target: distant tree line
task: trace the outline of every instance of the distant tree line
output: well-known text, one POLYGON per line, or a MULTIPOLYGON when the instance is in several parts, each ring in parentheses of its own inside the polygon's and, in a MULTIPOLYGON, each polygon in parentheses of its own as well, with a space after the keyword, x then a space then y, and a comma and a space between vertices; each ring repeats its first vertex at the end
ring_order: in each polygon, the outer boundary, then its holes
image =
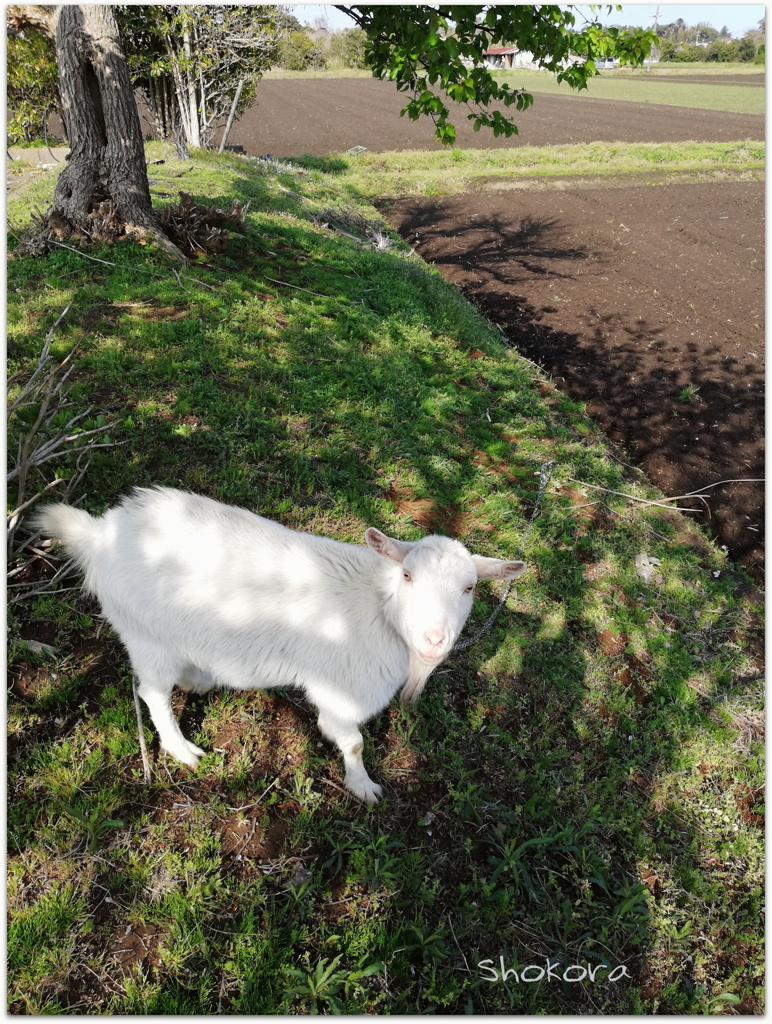
POLYGON ((327 35, 300 25, 293 16, 290 20, 296 23, 284 35, 279 47, 279 66, 287 70, 366 68, 365 47, 367 39, 366 32, 357 28, 346 29, 327 35))
POLYGON ((655 30, 659 39, 656 45, 660 61, 667 62, 687 62, 753 63, 764 64, 765 56, 765 18, 760 21, 757 28, 746 32, 741 39, 733 39, 726 25, 719 31, 707 22, 700 22, 692 26, 679 19, 671 23, 657 26, 655 30))

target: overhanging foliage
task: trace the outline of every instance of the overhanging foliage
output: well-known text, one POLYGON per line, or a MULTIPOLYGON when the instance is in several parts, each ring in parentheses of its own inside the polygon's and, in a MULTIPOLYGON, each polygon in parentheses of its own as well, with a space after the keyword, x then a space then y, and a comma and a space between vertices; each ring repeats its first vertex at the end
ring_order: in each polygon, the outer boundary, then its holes
POLYGON ((520 50, 531 53, 536 63, 576 89, 586 88, 587 81, 597 73, 595 60, 616 57, 623 64, 640 65, 649 54, 655 35, 645 30, 629 31, 603 27, 596 19, 576 31, 576 16, 569 10, 553 5, 504 5, 486 6, 461 5, 359 6, 335 5, 367 33, 366 60, 375 73, 396 82, 397 88, 414 94, 402 112, 414 120, 425 114, 434 120, 436 138, 445 144, 453 144, 456 134, 448 106, 433 87, 437 86, 455 104, 468 104, 474 129, 490 126, 495 137, 517 135, 517 125, 498 110, 481 109, 496 101, 522 112, 533 103, 532 94, 496 81, 489 69, 483 66, 483 52, 491 46, 516 44, 520 50))

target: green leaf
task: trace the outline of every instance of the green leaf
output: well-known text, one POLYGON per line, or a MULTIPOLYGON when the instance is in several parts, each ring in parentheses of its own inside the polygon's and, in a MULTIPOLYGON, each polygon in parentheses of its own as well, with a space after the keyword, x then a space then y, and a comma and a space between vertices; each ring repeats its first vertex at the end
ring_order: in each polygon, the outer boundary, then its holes
POLYGON ((16 416, 25 424, 32 425, 36 420, 41 408, 41 403, 34 404, 35 405, 20 409, 16 412, 16 416))
POLYGON ((350 976, 351 979, 357 980, 360 978, 370 976, 377 973, 382 970, 383 966, 382 962, 376 962, 368 967, 354 972, 350 976))
POLYGON ((84 814, 75 808, 69 806, 62 808, 64 812, 74 819, 78 821, 86 827, 90 827, 91 823, 84 814))

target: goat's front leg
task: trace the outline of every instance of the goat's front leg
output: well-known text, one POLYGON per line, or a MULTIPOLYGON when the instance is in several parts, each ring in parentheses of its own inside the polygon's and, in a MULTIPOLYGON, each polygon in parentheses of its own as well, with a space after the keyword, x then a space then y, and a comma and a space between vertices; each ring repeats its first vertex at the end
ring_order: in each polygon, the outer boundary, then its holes
POLYGON ((347 789, 359 799, 369 803, 376 803, 382 793, 382 788, 370 779, 365 769, 362 756, 363 740, 356 723, 342 721, 327 712, 319 714, 318 725, 323 735, 337 745, 343 754, 345 769, 344 783, 347 789))

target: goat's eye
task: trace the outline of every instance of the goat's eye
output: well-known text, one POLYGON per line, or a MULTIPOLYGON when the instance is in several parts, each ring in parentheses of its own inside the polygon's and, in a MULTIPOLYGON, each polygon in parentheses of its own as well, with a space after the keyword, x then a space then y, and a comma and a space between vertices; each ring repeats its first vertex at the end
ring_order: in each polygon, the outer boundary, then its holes
POLYGON ((464 591, 464 592, 468 594, 473 592, 475 588, 474 584, 467 586, 464 591))
POLYGON ((403 576, 406 582, 411 583, 412 583, 412 578, 408 571, 403 572, 403 576))

